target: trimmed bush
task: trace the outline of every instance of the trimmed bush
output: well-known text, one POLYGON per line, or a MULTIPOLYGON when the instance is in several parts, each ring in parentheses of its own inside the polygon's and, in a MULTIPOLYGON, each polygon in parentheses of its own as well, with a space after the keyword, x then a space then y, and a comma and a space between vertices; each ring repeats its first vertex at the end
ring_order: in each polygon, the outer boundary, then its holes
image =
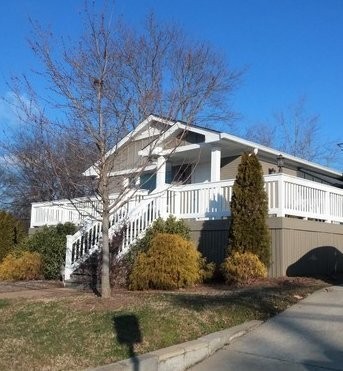
POLYGON ((41 278, 42 260, 40 254, 36 252, 21 251, 17 253, 11 253, 6 256, 0 265, 0 280, 30 280, 37 279, 41 278))
POLYGON ((7 254, 14 250, 15 246, 22 241, 26 234, 25 228, 22 223, 15 218, 11 214, 4 211, 0 211, 0 263, 4 259, 7 254))
POLYGON ((146 252, 150 248, 152 239, 159 233, 165 233, 179 235, 184 239, 190 241, 190 230, 183 220, 177 220, 174 216, 170 215, 166 220, 159 218, 147 229, 142 239, 140 239, 131 247, 129 252, 125 255, 124 259, 127 272, 129 277, 135 261, 137 257, 140 252, 146 252))
POLYGON ((66 244, 66 235, 73 235, 76 231, 76 227, 71 223, 66 223, 64 224, 60 224, 56 226, 44 227, 28 238, 21 246, 22 250, 27 250, 33 252, 37 252, 41 255, 43 267, 42 268, 42 273, 45 279, 60 279, 61 273, 61 269, 65 262, 66 244))
POLYGON ((150 248, 145 252, 140 252, 135 260, 132 271, 130 275, 130 289, 134 290, 155 289, 175 289, 190 286, 202 281, 213 269, 213 265, 206 265, 205 259, 203 259, 200 253, 196 248, 193 242, 187 240, 176 234, 159 233, 150 241, 150 248))
POLYGON ((263 278, 267 276, 267 270, 264 264, 260 260, 258 256, 250 252, 241 253, 239 252, 235 252, 226 259, 222 265, 222 269, 227 282, 235 282, 239 283, 248 282, 251 280, 259 278, 263 278))

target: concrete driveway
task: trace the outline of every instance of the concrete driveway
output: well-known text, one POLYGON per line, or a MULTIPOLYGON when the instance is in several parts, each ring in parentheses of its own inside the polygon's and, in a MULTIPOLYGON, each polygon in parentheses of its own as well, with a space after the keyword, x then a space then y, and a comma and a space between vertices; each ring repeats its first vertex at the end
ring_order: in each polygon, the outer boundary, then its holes
POLYGON ((279 315, 266 322, 248 334, 238 339, 233 343, 220 350, 211 357, 191 369, 196 371, 219 370, 250 371, 259 370, 269 371, 318 370, 343 370, 343 286, 334 286, 317 292, 308 297, 279 315))

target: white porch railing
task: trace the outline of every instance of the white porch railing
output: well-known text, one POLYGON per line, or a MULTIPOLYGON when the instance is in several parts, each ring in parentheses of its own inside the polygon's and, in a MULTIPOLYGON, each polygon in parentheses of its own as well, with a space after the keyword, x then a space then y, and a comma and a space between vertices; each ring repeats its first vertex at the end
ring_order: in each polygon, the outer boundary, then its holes
MULTIPOLYGON (((268 206, 269 214, 281 217, 286 216, 292 216, 307 219, 321 220, 326 222, 343 223, 343 189, 284 174, 273 174, 264 176, 265 186, 268 197, 268 206)), ((167 212, 183 219, 192 218, 219 219, 230 215, 230 203, 232 195, 233 180, 196 184, 190 184, 182 186, 173 186, 168 189, 168 208, 167 212)))
POLYGON ((281 195, 281 201, 279 207, 279 216, 295 216, 307 219, 312 219, 324 221, 330 223, 343 223, 343 190, 335 187, 295 177, 284 175, 280 176, 280 183, 279 187, 281 195))
MULTIPOLYGON (((281 217, 286 216, 291 216, 309 219, 321 220, 327 222, 343 223, 343 189, 284 174, 272 174, 264 177, 265 183, 265 187, 268 197, 268 204, 269 214, 281 217)), ((229 207, 232 195, 233 180, 212 182, 197 184, 192 184, 180 186, 173 186, 168 189, 167 202, 167 213, 172 214, 180 218, 219 219, 230 215, 230 209, 229 207)))
MULTIPOLYGON (((230 215, 230 204, 234 180, 228 180, 226 181, 212 182, 197 184, 192 184, 180 186, 174 186, 168 189, 168 197, 167 195, 168 204, 167 213, 172 214, 180 218, 219 219, 230 215)), ((276 175, 265 176, 265 186, 268 196, 269 214, 276 214, 278 207, 278 179, 276 175)))
MULTIPOLYGON (((87 217, 93 219, 97 218, 99 216, 97 212, 101 206, 101 205, 97 198, 93 197, 89 198, 85 197, 71 200, 58 200, 54 201, 33 203, 31 209, 31 220, 30 227, 33 228, 48 225, 56 225, 60 223, 72 222, 77 225, 81 224, 87 217)), ((134 207, 139 203, 143 196, 147 194, 148 190, 140 190, 135 193, 134 202, 130 204, 134 207)), ((117 196, 116 194, 112 194, 110 198, 111 200, 115 200, 117 196)))

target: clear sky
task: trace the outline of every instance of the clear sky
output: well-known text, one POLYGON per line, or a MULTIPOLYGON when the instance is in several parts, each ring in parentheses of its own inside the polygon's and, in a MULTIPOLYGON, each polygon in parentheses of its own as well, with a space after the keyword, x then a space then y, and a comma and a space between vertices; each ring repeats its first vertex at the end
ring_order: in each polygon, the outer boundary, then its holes
MULTIPOLYGON (((307 98, 308 113, 319 114, 323 137, 343 142, 343 0, 115 0, 115 12, 133 24, 140 24, 148 12, 153 10, 160 21, 171 20, 178 22, 194 37, 209 41, 226 54, 232 66, 238 68, 248 67, 242 84, 233 97, 233 108, 242 115, 237 125, 250 125, 270 118, 274 112, 284 109, 304 94, 307 98)), ((1 0, 0 5, 0 43, 1 47, 0 70, 0 96, 5 95, 8 90, 4 82, 11 73, 17 74, 29 70, 35 63, 26 40, 30 33, 29 17, 51 26, 57 34, 68 34, 76 37, 82 28, 78 14, 83 6, 84 0, 1 0)), ((5 106, 1 102, 0 109, 0 128, 5 126, 10 117, 5 106)), ((102 1, 96 0, 97 4, 101 5, 102 1)))

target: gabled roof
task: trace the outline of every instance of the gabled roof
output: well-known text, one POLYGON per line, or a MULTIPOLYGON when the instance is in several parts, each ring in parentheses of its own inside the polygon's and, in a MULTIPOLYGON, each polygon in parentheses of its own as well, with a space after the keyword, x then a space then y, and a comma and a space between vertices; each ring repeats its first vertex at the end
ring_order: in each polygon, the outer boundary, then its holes
MULTIPOLYGON (((229 143, 230 143, 244 149, 241 151, 250 151, 256 148, 260 152, 270 157, 275 158, 281 154, 286 161, 293 164, 298 167, 303 167, 337 179, 342 179, 342 173, 338 171, 322 165, 309 161, 300 158, 242 138, 226 133, 203 127, 196 125, 189 125, 185 122, 170 119, 151 114, 143 121, 131 132, 127 135, 105 155, 108 156, 112 154, 133 138, 143 131, 144 128, 154 122, 160 123, 166 125, 166 128, 154 144, 156 148, 168 138, 178 131, 187 131, 201 134, 205 136, 205 140, 204 145, 214 144, 222 146, 222 147, 229 143)), ((195 144, 177 148, 176 152, 181 151, 179 152, 200 148, 201 144, 195 144)), ((94 165, 84 172, 84 175, 96 175, 94 165)), ((148 155, 144 149, 139 153, 142 155, 148 155)))
MULTIPOLYGON (((122 139, 110 150, 106 153, 106 157, 110 156, 128 142, 134 137, 148 125, 152 122, 158 122, 168 126, 173 126, 176 122, 172 120, 161 117, 151 114, 137 126, 134 130, 129 133, 122 139)), ((92 176, 97 175, 94 164, 84 172, 83 175, 88 176, 92 176)))

